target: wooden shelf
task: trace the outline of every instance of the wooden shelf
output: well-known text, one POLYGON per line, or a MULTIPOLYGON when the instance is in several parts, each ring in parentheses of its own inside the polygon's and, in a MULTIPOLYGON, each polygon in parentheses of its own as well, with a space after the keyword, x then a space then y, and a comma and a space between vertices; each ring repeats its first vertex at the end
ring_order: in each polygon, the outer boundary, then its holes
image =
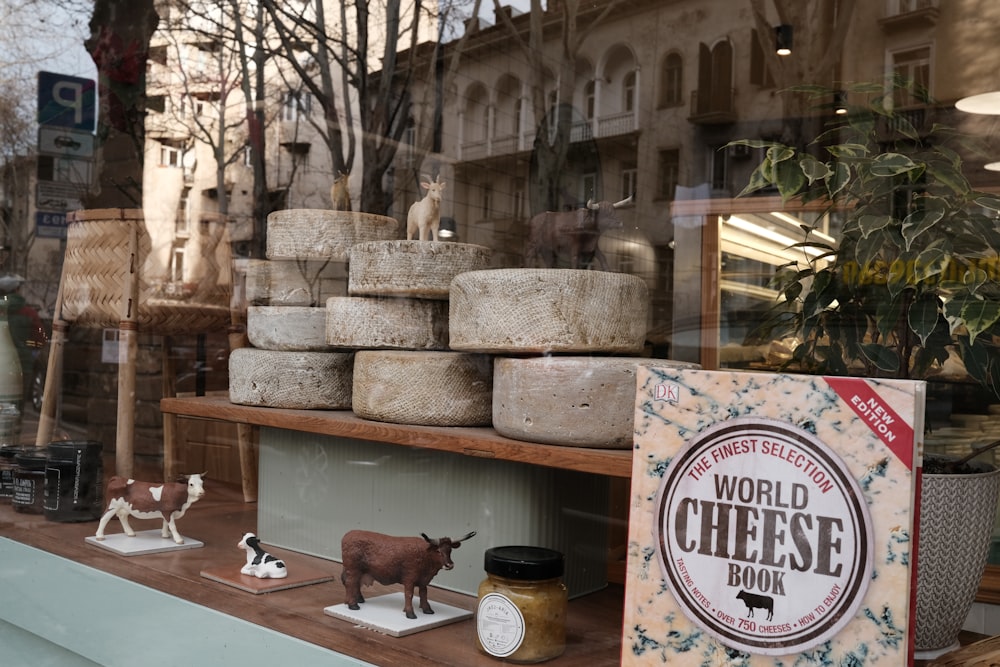
POLYGON ((160 405, 163 412, 183 417, 202 418, 388 443, 411 447, 438 450, 471 456, 498 459, 630 479, 632 464, 632 450, 602 449, 556 446, 512 440, 499 435, 492 428, 448 427, 433 427, 391 424, 361 419, 349 411, 302 410, 252 407, 233 404, 224 396, 163 398, 160 405))

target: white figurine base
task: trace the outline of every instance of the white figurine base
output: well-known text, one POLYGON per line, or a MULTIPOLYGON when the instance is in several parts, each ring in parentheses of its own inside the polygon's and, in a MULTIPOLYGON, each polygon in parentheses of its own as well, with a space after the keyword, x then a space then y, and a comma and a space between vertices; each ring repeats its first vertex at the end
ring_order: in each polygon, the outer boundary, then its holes
POLYGON ((106 534, 104 541, 98 540, 95 535, 84 538, 87 543, 123 556, 130 556, 169 552, 204 547, 204 542, 185 536, 183 544, 176 544, 171 537, 163 538, 159 529, 154 529, 143 531, 136 531, 134 538, 122 533, 106 534))
POLYGON ((419 599, 415 594, 413 603, 417 619, 408 619, 403 612, 404 596, 401 591, 377 597, 367 598, 365 602, 360 604, 360 610, 350 610, 346 603, 339 604, 324 608, 324 613, 375 631, 395 637, 401 637, 464 620, 473 617, 473 612, 432 600, 430 602, 434 614, 424 614, 419 608, 419 599))

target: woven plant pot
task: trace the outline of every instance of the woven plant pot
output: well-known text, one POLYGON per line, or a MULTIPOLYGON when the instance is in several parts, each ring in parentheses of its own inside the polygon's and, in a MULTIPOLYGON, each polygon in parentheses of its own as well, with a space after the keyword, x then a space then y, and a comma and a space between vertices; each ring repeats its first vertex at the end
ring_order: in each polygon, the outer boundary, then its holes
POLYGON ((922 480, 917 567, 917 594, 915 644, 918 659, 930 659, 959 647, 958 635, 969 614, 985 568, 1000 490, 1000 471, 987 464, 978 464, 983 472, 971 474, 924 474, 922 480))

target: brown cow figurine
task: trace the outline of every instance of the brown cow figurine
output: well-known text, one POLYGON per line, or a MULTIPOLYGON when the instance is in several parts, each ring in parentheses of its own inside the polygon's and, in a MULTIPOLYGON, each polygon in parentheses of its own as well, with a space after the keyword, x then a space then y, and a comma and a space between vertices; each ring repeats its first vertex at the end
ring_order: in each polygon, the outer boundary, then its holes
POLYGON ((475 536, 475 530, 455 541, 447 537, 432 539, 421 533, 421 537, 397 537, 369 531, 351 530, 342 537, 342 553, 343 569, 341 580, 346 589, 348 609, 357 610, 364 599, 361 590, 362 585, 370 585, 376 581, 383 585, 403 583, 405 601, 403 610, 407 618, 415 619, 412 601, 414 587, 419 588, 420 608, 424 614, 434 614, 427 600, 427 586, 440 569, 451 570, 454 566, 451 556, 451 551, 460 547, 462 542, 475 536))
POLYGON ((185 482, 168 482, 156 484, 113 476, 109 481, 105 495, 109 507, 101 519, 95 536, 97 540, 104 540, 104 530, 112 517, 117 516, 127 536, 134 537, 135 533, 128 521, 129 516, 144 519, 162 519, 162 538, 172 536, 174 543, 183 544, 184 540, 177 532, 175 520, 182 517, 190 506, 204 495, 203 481, 207 473, 188 475, 185 482))
POLYGON ((623 225, 616 210, 632 202, 632 196, 615 203, 605 201, 595 202, 588 200, 586 207, 570 211, 538 213, 530 219, 525 255, 526 263, 538 257, 546 267, 555 268, 559 255, 568 254, 571 268, 587 268, 595 257, 604 271, 609 270, 606 259, 598 244, 601 234, 610 229, 621 229, 623 225))

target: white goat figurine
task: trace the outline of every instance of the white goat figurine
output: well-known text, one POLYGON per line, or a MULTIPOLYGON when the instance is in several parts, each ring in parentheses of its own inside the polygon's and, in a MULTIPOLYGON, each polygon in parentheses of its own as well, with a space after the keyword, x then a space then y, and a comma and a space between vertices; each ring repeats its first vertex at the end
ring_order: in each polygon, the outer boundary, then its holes
POLYGON ((440 210, 441 194, 445 187, 446 183, 441 181, 439 174, 432 182, 426 176, 420 184, 427 192, 424 198, 412 204, 408 212, 406 239, 417 238, 416 234, 419 232, 419 240, 438 240, 438 233, 440 222, 440 210))
POLYGON ((237 546, 247 552, 247 563, 241 570, 241 574, 254 576, 263 579, 267 578, 274 579, 286 578, 288 574, 285 562, 269 554, 261 548, 259 540, 254 533, 246 533, 237 546))

